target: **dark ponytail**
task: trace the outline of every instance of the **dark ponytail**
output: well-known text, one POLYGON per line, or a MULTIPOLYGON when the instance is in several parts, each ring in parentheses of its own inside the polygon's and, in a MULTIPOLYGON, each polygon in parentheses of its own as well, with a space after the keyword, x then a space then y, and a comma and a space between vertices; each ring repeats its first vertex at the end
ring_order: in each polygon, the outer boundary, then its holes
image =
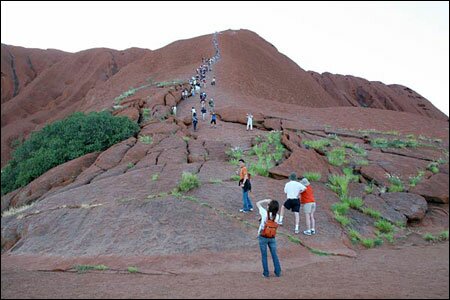
MULTIPOLYGON (((269 203, 268 208, 268 213, 272 213, 272 220, 275 220, 277 214, 279 210, 279 205, 278 201, 274 200, 273 200, 269 203)), ((269 215, 270 217, 270 214, 269 215)))

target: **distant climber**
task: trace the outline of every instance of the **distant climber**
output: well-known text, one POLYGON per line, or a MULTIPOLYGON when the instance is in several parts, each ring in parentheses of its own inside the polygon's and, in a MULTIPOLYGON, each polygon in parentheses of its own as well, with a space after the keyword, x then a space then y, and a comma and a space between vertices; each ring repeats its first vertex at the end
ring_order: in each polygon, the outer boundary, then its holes
POLYGON ((205 121, 205 117, 207 112, 206 107, 204 105, 201 107, 202 119, 204 121, 205 121))
POLYGON ((211 113, 214 111, 215 103, 214 104, 214 100, 215 99, 211 98, 208 103, 209 105, 209 109, 211 113))
MULTIPOLYGON (((239 186, 244 187, 248 178, 248 173, 247 169, 245 165, 245 161, 242 159, 240 159, 239 162, 240 169, 239 170, 240 181, 239 182, 239 186)), ((243 190, 242 188, 243 194, 242 198, 243 200, 243 208, 239 210, 241 211, 239 212, 248 213, 249 211, 253 211, 253 206, 249 198, 248 197, 248 191, 243 190)))
POLYGON ((250 128, 250 130, 253 130, 253 115, 251 113, 247 113, 247 132, 250 128))
POLYGON ((194 131, 197 131, 197 126, 198 120, 196 112, 195 111, 192 115, 192 119, 193 127, 194 131))
POLYGON ((215 86, 216 82, 215 76, 214 75, 211 81, 211 85, 214 86, 215 86))
POLYGON ((217 118, 216 115, 214 112, 211 114, 211 118, 210 127, 214 126, 214 128, 216 128, 217 120, 216 122, 217 118))

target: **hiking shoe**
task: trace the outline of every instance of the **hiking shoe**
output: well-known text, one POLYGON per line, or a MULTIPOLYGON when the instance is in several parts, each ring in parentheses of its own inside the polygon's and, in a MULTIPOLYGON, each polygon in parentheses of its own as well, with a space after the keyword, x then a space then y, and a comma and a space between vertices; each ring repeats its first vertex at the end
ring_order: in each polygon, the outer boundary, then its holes
POLYGON ((243 209, 238 210, 243 213, 247 213, 249 212, 243 209))
POLYGON ((252 208, 250 208, 251 213, 253 211, 255 210, 252 208))
POLYGON ((311 229, 311 234, 314 234, 312 235, 316 234, 316 233, 315 229, 311 229))
POLYGON ((312 235, 311 230, 307 230, 303 231, 303 234, 308 235, 310 235, 308 236, 312 235))
POLYGON ((299 234, 299 229, 295 229, 294 232, 295 234, 299 234))
POLYGON ((277 222, 278 225, 283 226, 283 222, 282 221, 280 222, 281 221, 277 222))

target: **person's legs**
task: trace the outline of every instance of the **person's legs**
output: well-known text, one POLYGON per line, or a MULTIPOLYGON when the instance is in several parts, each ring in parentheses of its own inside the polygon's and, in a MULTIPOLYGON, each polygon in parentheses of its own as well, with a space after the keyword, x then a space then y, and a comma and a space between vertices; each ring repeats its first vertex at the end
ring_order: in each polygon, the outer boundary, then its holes
POLYGON ((280 215, 279 224, 282 225, 285 211, 285 207, 283 204, 281 210, 280 215))
POLYGON ((244 212, 249 211, 248 202, 247 204, 248 190, 246 193, 243 189, 243 210, 244 212))
POLYGON ((311 221, 311 229, 314 234, 315 232, 315 223, 314 214, 316 206, 315 202, 314 204, 310 215, 311 221))
POLYGON ((274 266, 274 272, 277 277, 281 276, 281 268, 279 260, 277 253, 277 248, 276 239, 274 238, 270 239, 269 240, 268 245, 270 250, 274 266))
POLYGON ((310 230, 311 228, 311 223, 310 218, 311 220, 311 214, 307 213, 305 213, 306 224, 307 230, 310 230))
POLYGON ((253 130, 252 119, 250 122, 250 130, 253 130))
POLYGON ((261 254, 263 270, 263 274, 265 277, 269 277, 268 263, 267 260, 267 246, 268 242, 266 241, 269 239, 259 236, 259 242, 261 254))
POLYGON ((298 233, 299 229, 299 212, 294 212, 295 216, 295 233, 298 233))
POLYGON ((247 123, 247 125, 246 129, 249 130, 250 124, 249 120, 247 123))
POLYGON ((249 196, 249 192, 247 190, 246 195, 246 200, 248 209, 251 210, 253 209, 253 206, 251 200, 249 196))

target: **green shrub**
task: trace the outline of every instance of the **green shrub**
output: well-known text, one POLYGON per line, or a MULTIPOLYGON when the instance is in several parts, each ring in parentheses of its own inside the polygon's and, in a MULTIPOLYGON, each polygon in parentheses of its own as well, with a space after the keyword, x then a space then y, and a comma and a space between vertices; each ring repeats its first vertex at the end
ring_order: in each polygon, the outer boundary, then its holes
POLYGON ((389 140, 382 138, 376 138, 372 140, 371 141, 371 145, 376 148, 408 148, 406 147, 412 148, 416 148, 419 144, 418 140, 413 139, 409 139, 405 140, 397 139, 389 140))
POLYGON ((366 247, 367 248, 373 248, 375 245, 375 241, 372 239, 362 239, 361 241, 362 245, 366 247))
POLYGON ((354 144, 349 142, 345 142, 341 144, 343 147, 351 149, 357 154, 363 156, 367 156, 367 154, 366 150, 357 144, 354 144))
POLYGON ((381 218, 381 213, 378 211, 371 208, 366 207, 365 206, 362 210, 363 213, 372 217, 376 219, 377 219, 381 218))
POLYGON ((421 181, 425 173, 424 171, 419 171, 417 176, 411 177, 409 178, 409 182, 410 186, 414 187, 415 186, 421 181))
POLYGON ((156 173, 152 175, 152 181, 157 181, 159 179, 159 175, 160 174, 156 173))
POLYGON ((302 141, 303 146, 307 146, 314 149, 323 151, 324 152, 328 146, 332 146, 332 144, 330 140, 326 139, 321 139, 317 140, 306 140, 302 141))
POLYGON ((393 232, 394 228, 394 226, 390 222, 386 220, 380 219, 374 223, 375 227, 380 230, 381 233, 389 233, 393 232))
POLYGON ((346 176, 344 176, 334 175, 334 174, 329 176, 329 182, 327 185, 330 189, 336 193, 341 197, 346 196, 348 192, 348 188, 349 180, 346 176))
POLYGON ((389 141, 387 139, 381 138, 376 138, 369 141, 371 142, 371 146, 375 148, 387 148, 389 145, 389 141))
POLYGON ((369 165, 369 161, 364 159, 360 159, 359 161, 358 159, 355 163, 360 166, 367 166, 369 165))
POLYGON ((369 181, 369 185, 368 183, 365 188, 365 192, 366 194, 370 194, 372 193, 374 189, 374 184, 372 180, 370 183, 369 181))
POLYGON ((350 198, 346 199, 346 201, 349 205, 351 208, 356 209, 360 209, 363 205, 364 203, 362 199, 358 197, 353 197, 355 198, 350 198))
POLYGON ((128 267, 127 270, 129 273, 135 273, 139 272, 137 267, 128 267))
POLYGON ((243 150, 241 148, 237 147, 233 148, 232 148, 226 151, 226 154, 232 159, 238 160, 242 158, 243 154, 243 150))
POLYGON ((130 96, 134 95, 137 90, 138 89, 132 88, 129 89, 129 90, 123 93, 119 96, 114 99, 114 101, 116 105, 120 104, 121 101, 126 98, 130 96))
POLYGON ((348 235, 350 239, 352 242, 352 243, 356 244, 357 242, 361 240, 361 236, 358 231, 354 230, 355 229, 350 229, 348 233, 348 235))
POLYGON ((224 182, 220 179, 210 179, 209 182, 215 184, 220 184, 224 182))
POLYGON ((346 217, 339 214, 335 214, 334 217, 342 226, 346 226, 350 224, 350 220, 346 217))
POLYGON ((394 175, 388 174, 388 181, 392 184, 388 187, 388 191, 391 192, 403 192, 405 189, 403 183, 399 177, 394 175))
POLYGON ((448 240, 449 236, 449 232, 448 230, 444 230, 446 231, 442 231, 439 235, 439 237, 438 235, 439 240, 444 241, 448 240))
POLYGON ((344 148, 336 148, 326 154, 327 157, 330 164, 336 166, 341 166, 346 162, 345 157, 346 157, 346 153, 344 148))
POLYGON ((268 158, 259 159, 257 163, 251 163, 248 168, 249 173, 253 175, 257 174, 258 175, 268 177, 269 175, 269 169, 273 167, 274 166, 271 160, 271 157, 266 157, 268 158))
POLYGON ((433 162, 431 163, 427 166, 427 170, 428 170, 435 174, 439 173, 439 166, 437 162, 433 162))
POLYGON ((436 241, 437 239, 437 237, 436 237, 430 233, 426 233, 423 237, 426 241, 436 241))
POLYGON ((183 172, 182 175, 181 181, 178 186, 178 191, 182 192, 186 192, 194 188, 196 188, 200 186, 200 182, 197 176, 197 175, 187 172, 183 172))
POLYGON ((2 219, 4 217, 13 216, 21 213, 34 206, 34 203, 30 203, 32 204, 20 206, 18 207, 14 207, 10 206, 9 209, 2 212, 1 215, 2 219))
POLYGON ((95 270, 104 271, 109 269, 107 266, 103 265, 75 265, 74 268, 76 270, 79 272, 84 272, 90 270, 95 270))
POLYGON ((378 237, 374 239, 374 246, 381 246, 383 244, 383 240, 379 237, 378 237))
POLYGON ((148 108, 144 108, 143 107, 142 112, 143 121, 146 121, 150 119, 150 109, 148 108))
POLYGON ((304 174, 303 172, 303 177, 307 178, 310 181, 319 181, 321 179, 321 175, 320 173, 312 172, 305 172, 304 174))
POLYGON ((2 195, 24 186, 50 169, 61 164, 92 152, 98 151, 102 151, 115 144, 127 138, 136 134, 139 130, 139 125, 132 121, 126 117, 114 117, 108 112, 92 112, 88 114, 80 113, 75 113, 65 119, 47 125, 42 129, 36 132, 31 133, 28 139, 12 153, 12 158, 8 164, 1 172, 1 193, 2 195))
POLYGON ((343 171, 344 175, 346 176, 348 181, 351 182, 358 182, 359 180, 359 176, 354 174, 353 171, 353 169, 349 168, 344 168, 343 171))
POLYGON ((144 144, 152 144, 153 142, 153 140, 151 136, 140 136, 139 139, 140 142, 144 144))
POLYGON ((335 214, 343 215, 347 214, 348 211, 350 206, 349 203, 345 202, 337 202, 339 203, 334 203, 331 208, 333 212, 337 213, 335 214))

